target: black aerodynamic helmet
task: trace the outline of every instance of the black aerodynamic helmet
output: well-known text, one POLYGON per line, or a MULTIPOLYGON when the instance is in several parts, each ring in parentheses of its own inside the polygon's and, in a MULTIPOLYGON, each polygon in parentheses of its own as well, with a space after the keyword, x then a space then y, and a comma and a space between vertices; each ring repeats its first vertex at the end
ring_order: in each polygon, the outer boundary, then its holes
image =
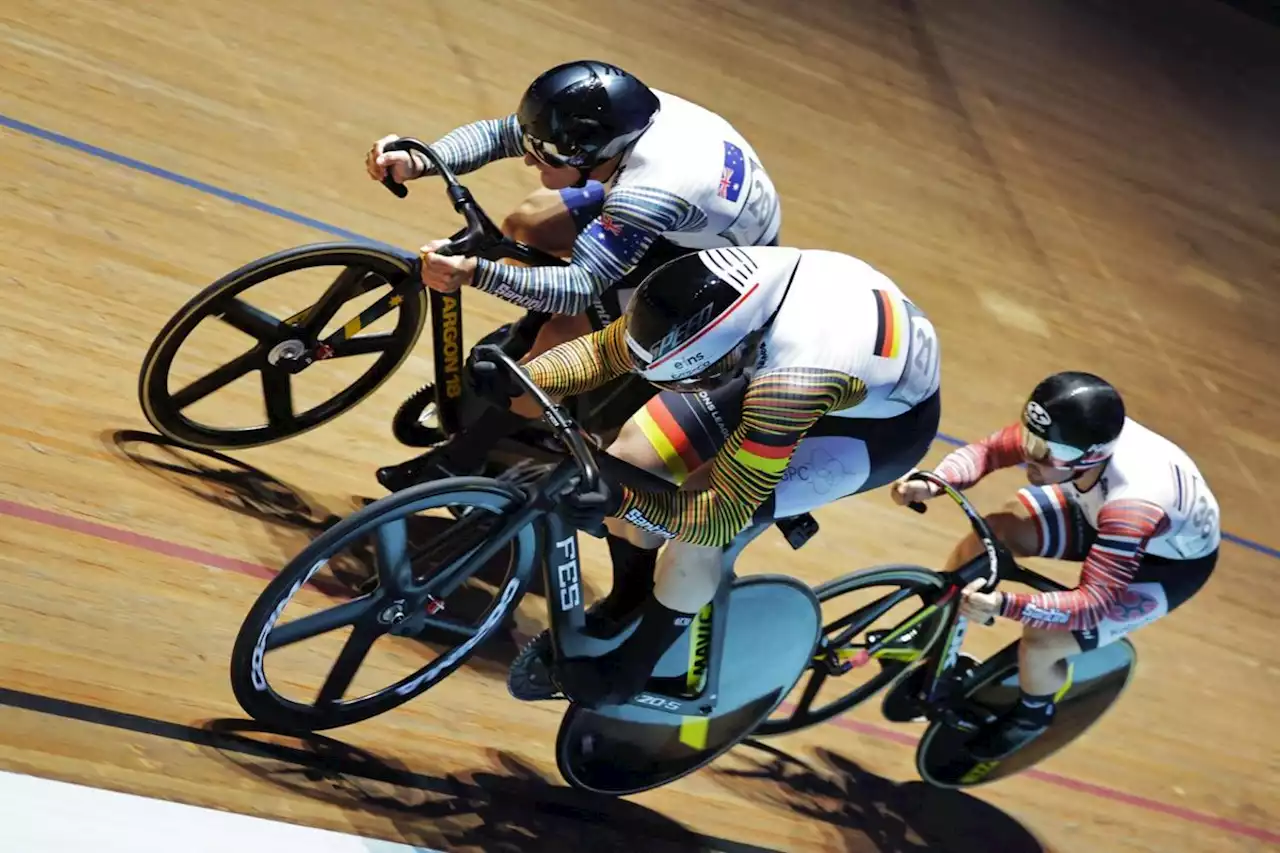
POLYGON ((619 67, 599 61, 579 60, 559 65, 543 73, 528 87, 521 100, 517 114, 527 150, 548 165, 574 167, 585 173, 601 163, 621 153, 649 127, 659 110, 659 99, 644 83, 619 67))
POLYGON ((1022 416, 1027 449, 1033 459, 1065 469, 1085 469, 1101 464, 1111 457, 1125 422, 1125 409, 1120 394, 1110 383, 1093 374, 1072 371, 1053 374, 1037 385, 1026 402, 1022 416))

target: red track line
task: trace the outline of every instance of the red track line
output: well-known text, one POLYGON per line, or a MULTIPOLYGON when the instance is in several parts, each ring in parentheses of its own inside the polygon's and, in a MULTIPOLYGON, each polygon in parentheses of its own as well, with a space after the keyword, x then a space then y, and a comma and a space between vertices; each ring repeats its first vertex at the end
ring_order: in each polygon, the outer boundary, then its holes
MULTIPOLYGON (((103 524, 6 500, 0 500, 0 514, 35 522, 203 565, 265 579, 274 577, 275 571, 262 566, 103 524)), ((1280 844, 1280 833, 1242 823, 1050 772, 1031 768, 1020 774, 1058 787, 1148 811, 1176 817, 1186 821, 1274 844, 1280 844)), ((901 731, 838 716, 830 724, 862 735, 913 747, 919 739, 901 731)))

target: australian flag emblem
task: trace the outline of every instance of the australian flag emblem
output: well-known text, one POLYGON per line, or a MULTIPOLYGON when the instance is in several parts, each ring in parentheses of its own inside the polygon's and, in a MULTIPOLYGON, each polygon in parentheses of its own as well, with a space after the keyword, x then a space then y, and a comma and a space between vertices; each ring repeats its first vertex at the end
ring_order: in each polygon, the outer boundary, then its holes
POLYGON ((721 178, 717 195, 731 202, 736 202, 740 195, 745 175, 746 166, 745 159, 742 149, 730 142, 724 141, 724 148, 725 152, 721 178))

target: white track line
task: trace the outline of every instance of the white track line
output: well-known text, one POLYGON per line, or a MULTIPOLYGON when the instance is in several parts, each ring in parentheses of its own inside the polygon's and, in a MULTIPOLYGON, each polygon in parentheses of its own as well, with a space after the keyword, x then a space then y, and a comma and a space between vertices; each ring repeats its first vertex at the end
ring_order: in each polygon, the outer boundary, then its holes
POLYGON ((56 851, 105 853, 291 853, 441 853, 432 849, 373 839, 57 781, 0 771, 0 849, 6 853, 52 853, 56 851))

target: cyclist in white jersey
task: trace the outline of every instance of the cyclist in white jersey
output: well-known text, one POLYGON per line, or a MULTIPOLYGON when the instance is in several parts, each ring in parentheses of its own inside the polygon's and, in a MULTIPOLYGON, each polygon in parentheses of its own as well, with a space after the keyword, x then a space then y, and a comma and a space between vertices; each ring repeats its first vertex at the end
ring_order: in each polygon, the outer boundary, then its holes
MULTIPOLYGON (((720 580, 722 548, 750 523, 797 515, 837 499, 892 483, 922 459, 936 434, 940 413, 939 351, 933 326, 891 280, 858 259, 834 252, 771 247, 706 250, 667 262, 642 282, 623 317, 602 330, 558 346, 524 366, 537 385, 552 394, 577 394, 632 371, 662 389, 625 427, 610 451, 681 485, 677 492, 651 493, 608 482, 605 504, 577 507, 569 514, 586 529, 605 519, 616 572, 614 589, 589 612, 597 624, 617 624, 639 612, 641 620, 625 642, 607 656, 558 666, 554 684, 546 667, 547 636, 535 638, 512 665, 511 689, 520 699, 551 698, 559 689, 584 704, 624 701, 641 688, 653 665, 713 595, 720 580)), ((490 395, 500 400, 512 389, 500 388, 490 395)))
MULTIPOLYGON (((955 488, 967 488, 994 470, 1026 462, 1031 487, 1023 488, 1003 511, 986 516, 993 530, 1015 555, 1084 561, 1078 588, 1063 592, 1028 594, 1006 592, 982 593, 975 588, 965 591, 964 611, 982 622, 997 615, 1023 622, 1024 631, 1019 650, 1021 694, 1015 707, 969 746, 976 759, 997 760, 1041 734, 1053 720, 1055 700, 1068 678, 1067 657, 1102 646, 1156 620, 1191 598, 1204 585, 1216 564, 1221 536, 1217 501, 1191 458, 1172 442, 1126 416, 1120 394, 1108 383, 1093 374, 1069 372, 1050 376, 1035 389, 1025 405, 1021 421, 948 455, 935 471, 955 488)), ((896 484, 892 495, 900 503, 930 499, 935 488, 915 480, 896 484)), ((980 553, 980 545, 972 534, 959 543, 948 560, 948 569, 961 565, 980 553)))
MULTIPOLYGON (((601 62, 573 61, 548 70, 529 85, 515 114, 458 127, 433 145, 451 169, 463 174, 500 158, 523 156, 526 164, 537 169, 545 189, 530 196, 502 226, 507 235, 551 253, 570 256, 569 266, 535 268, 434 254, 442 240, 423 247, 423 279, 431 288, 450 293, 466 283, 523 307, 555 315, 541 328, 528 355, 602 328, 621 315, 634 288, 649 273, 668 260, 708 247, 776 244, 781 221, 779 198, 754 149, 723 117, 688 101, 650 88, 620 68, 601 62)), ((432 173, 420 155, 382 150, 394 135, 377 141, 366 159, 370 176, 379 180, 389 172, 400 182, 432 173)), ((601 389, 594 404, 622 419, 636 410, 654 392, 643 384, 601 389)), ((516 429, 521 419, 502 421, 492 410, 483 425, 470 424, 477 434, 494 435, 516 429)), ((536 402, 522 397, 512 404, 513 414, 533 418, 540 412, 536 402)), ((392 474, 383 481, 390 489, 409 485, 392 474)), ((411 470, 411 463, 383 471, 411 470)))
MULTIPOLYGON (((523 156, 527 165, 537 168, 545 189, 530 196, 502 225, 508 235, 554 254, 572 254, 568 267, 531 268, 478 259, 440 256, 431 251, 445 241, 424 245, 423 280, 434 289, 450 292, 467 283, 522 307, 561 316, 545 326, 532 352, 602 327, 620 315, 631 290, 658 265, 687 252, 703 248, 776 243, 781 221, 779 198, 754 149, 724 118, 698 105, 649 87, 620 68, 597 61, 575 61, 552 68, 532 82, 515 114, 460 127, 433 144, 451 169, 463 174, 498 159, 523 156)), ((382 151, 395 135, 377 141, 366 158, 370 176, 380 180, 389 170, 397 180, 414 179, 435 171, 420 155, 382 151)))

